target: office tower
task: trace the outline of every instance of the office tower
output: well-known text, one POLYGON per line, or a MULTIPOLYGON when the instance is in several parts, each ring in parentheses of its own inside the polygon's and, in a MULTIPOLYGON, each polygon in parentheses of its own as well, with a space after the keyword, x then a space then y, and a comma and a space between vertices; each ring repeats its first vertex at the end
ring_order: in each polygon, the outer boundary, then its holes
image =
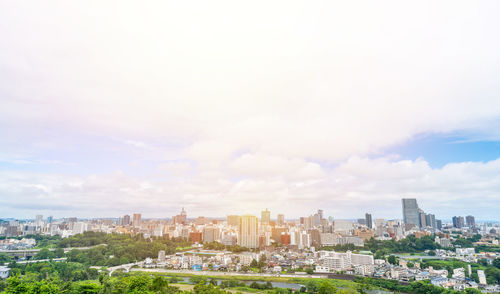
POLYGON ((457 228, 461 228, 464 227, 465 223, 464 218, 461 216, 455 216, 453 218, 452 217, 453 227, 457 228))
POLYGON ((440 220, 436 220, 436 226, 438 230, 441 230, 442 228, 442 221, 440 220))
POLYGON ((133 227, 138 228, 140 228, 141 224, 141 214, 139 213, 134 213, 133 216, 133 221, 132 223, 133 227))
POLYGON ((323 218, 323 210, 319 209, 318 211, 318 215, 319 215, 321 221, 323 218))
POLYGON ((204 244, 205 243, 209 243, 217 241, 219 236, 219 229, 215 227, 205 227, 203 230, 203 236, 202 236, 204 244))
POLYGON ((403 219, 405 224, 412 224, 417 226, 418 228, 420 225, 419 210, 418 205, 416 199, 412 198, 410 199, 402 199, 403 219))
POLYGON ((43 223, 43 215, 36 215, 35 224, 37 226, 41 226, 43 223))
POLYGON ((321 223, 320 215, 317 213, 313 215, 313 226, 315 227, 319 227, 321 223))
POLYGON ((122 219, 121 224, 122 226, 126 226, 130 225, 130 215, 124 215, 122 219))
POLYGON ((284 218, 284 214, 278 214, 277 218, 277 222, 279 226, 280 226, 284 225, 285 221, 284 218))
POLYGON ((186 223, 187 219, 187 213, 184 209, 184 207, 182 207, 182 210, 180 215, 181 217, 182 223, 186 223))
POLYGON ((433 228, 433 229, 437 229, 437 225, 436 221, 435 216, 434 214, 428 214, 426 217, 426 221, 428 225, 429 226, 433 228), (427 218, 428 215, 428 220, 427 218))
POLYGON ((472 228, 476 227, 475 226, 475 220, 474 216, 468 215, 470 216, 466 216, 466 223, 467 227, 472 228))
POLYGON ((187 214, 183 207, 180 214, 173 217, 173 223, 176 224, 185 224, 187 220, 187 214))
POLYGON ((362 225, 366 225, 366 219, 364 218, 359 218, 361 219, 357 219, 358 224, 362 225))
POLYGON ((47 221, 49 224, 53 222, 53 216, 49 216, 47 219, 47 221))
POLYGON ((228 215, 227 218, 227 224, 230 226, 239 226, 240 218, 240 216, 236 215, 228 215))
POLYGON ((425 216, 425 220, 426 226, 430 227, 432 226, 431 215, 429 214, 424 214, 425 216))
POLYGON ((418 212, 419 216, 419 220, 420 224, 419 222, 420 227, 422 227, 422 228, 427 226, 426 217, 426 215, 422 209, 419 209, 418 212))
POLYGON ((266 225, 268 225, 270 222, 270 212, 266 207, 266 210, 261 212, 261 224, 266 225))
POLYGON ((257 217, 250 215, 241 216, 240 220, 238 236, 238 245, 243 247, 250 248, 258 248, 258 221, 257 217))
POLYGON ((367 228, 372 228, 373 224, 372 226, 372 215, 368 213, 366 213, 365 215, 365 219, 366 225, 369 227, 367 228))

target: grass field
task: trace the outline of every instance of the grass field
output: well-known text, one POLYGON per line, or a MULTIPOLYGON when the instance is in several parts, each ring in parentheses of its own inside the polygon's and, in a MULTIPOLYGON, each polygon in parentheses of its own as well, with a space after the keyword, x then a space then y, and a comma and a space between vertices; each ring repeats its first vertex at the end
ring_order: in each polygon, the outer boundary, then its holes
MULTIPOLYGON (((251 281, 262 282, 278 282, 299 284, 303 285, 307 283, 308 281, 313 280, 317 282, 323 281, 327 281, 336 287, 341 288, 357 288, 360 284, 353 281, 344 280, 336 279, 318 278, 290 277, 281 277, 255 276, 233 275, 229 276, 207 275, 201 275, 207 279, 226 280, 251 281)), ((154 273, 159 275, 168 276, 183 277, 202 276, 188 273, 154 273)), ((255 289, 248 288, 248 289, 255 290, 255 289)))

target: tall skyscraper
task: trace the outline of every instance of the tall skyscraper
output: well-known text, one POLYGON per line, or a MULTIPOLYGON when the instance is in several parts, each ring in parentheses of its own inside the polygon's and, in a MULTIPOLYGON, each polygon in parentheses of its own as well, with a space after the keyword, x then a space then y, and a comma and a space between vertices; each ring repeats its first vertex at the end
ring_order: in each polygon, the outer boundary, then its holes
POLYGON ((372 228, 373 225, 372 220, 372 215, 368 213, 366 213, 365 215, 365 219, 366 225, 369 227, 367 228, 372 228))
POLYGON ((133 221, 132 223, 133 227, 138 228, 140 228, 141 224, 141 214, 139 213, 134 213, 133 216, 133 221))
POLYGON ((257 217, 250 215, 245 215, 240 217, 240 222, 238 236, 238 245, 243 247, 252 248, 258 248, 259 244, 258 243, 258 221, 257 217))
POLYGON ((464 227, 465 224, 464 219, 462 216, 455 216, 453 218, 452 217, 453 227, 457 228, 461 228, 464 227))
POLYGON ((441 230, 442 228, 442 221, 440 220, 436 220, 436 226, 438 230, 441 230))
POLYGON ((476 227, 475 226, 475 220, 474 216, 469 215, 467 216, 466 217, 466 223, 467 227, 472 228, 476 227))
POLYGON ((121 224, 122 226, 126 226, 130 225, 130 215, 124 215, 122 219, 121 224))
POLYGON ((277 222, 279 226, 280 224, 280 226, 284 225, 285 221, 285 219, 284 214, 278 214, 277 217, 277 222))
POLYGON ((268 225, 270 222, 270 212, 266 207, 266 210, 262 211, 261 214, 261 224, 266 225, 268 225))
POLYGON ((318 212, 318 214, 320 218, 320 220, 324 218, 323 215, 324 217, 324 213, 322 209, 319 209, 318 212))
POLYGON ((417 200, 413 198, 409 198, 411 199, 402 199, 403 219, 404 223, 407 224, 412 224, 417 226, 418 228, 420 225, 419 210, 417 202, 417 200))
POLYGON ((43 223, 43 215, 36 215, 35 225, 37 226, 41 226, 43 223))

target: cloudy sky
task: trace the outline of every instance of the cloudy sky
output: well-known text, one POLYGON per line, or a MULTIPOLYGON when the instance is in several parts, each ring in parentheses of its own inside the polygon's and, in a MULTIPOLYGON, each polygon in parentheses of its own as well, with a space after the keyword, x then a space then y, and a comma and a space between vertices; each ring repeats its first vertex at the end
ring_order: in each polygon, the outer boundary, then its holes
POLYGON ((455 215, 475 215, 477 219, 500 220, 500 50, 498 1, 230 1, 6 1, 0 0, 0 217, 25 218, 42 215, 90 217, 118 216, 141 211, 145 217, 170 217, 185 206, 189 216, 221 216, 238 213, 257 214, 266 207, 289 218, 309 215, 319 208, 335 218, 358 218, 370 211, 375 218, 401 218, 401 197, 415 197, 424 210, 446 220, 455 215))

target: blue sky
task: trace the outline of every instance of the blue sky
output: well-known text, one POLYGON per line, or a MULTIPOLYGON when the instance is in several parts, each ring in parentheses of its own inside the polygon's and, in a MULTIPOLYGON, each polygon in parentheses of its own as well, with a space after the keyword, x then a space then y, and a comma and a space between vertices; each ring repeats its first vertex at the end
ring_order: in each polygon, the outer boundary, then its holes
POLYGON ((438 135, 421 135, 414 138, 403 144, 384 150, 388 154, 393 153, 402 157, 400 158, 415 160, 420 157, 426 160, 434 168, 440 168, 449 163, 473 161, 486 162, 500 158, 500 141, 476 141, 466 137, 462 137, 452 134, 440 134, 438 135))

